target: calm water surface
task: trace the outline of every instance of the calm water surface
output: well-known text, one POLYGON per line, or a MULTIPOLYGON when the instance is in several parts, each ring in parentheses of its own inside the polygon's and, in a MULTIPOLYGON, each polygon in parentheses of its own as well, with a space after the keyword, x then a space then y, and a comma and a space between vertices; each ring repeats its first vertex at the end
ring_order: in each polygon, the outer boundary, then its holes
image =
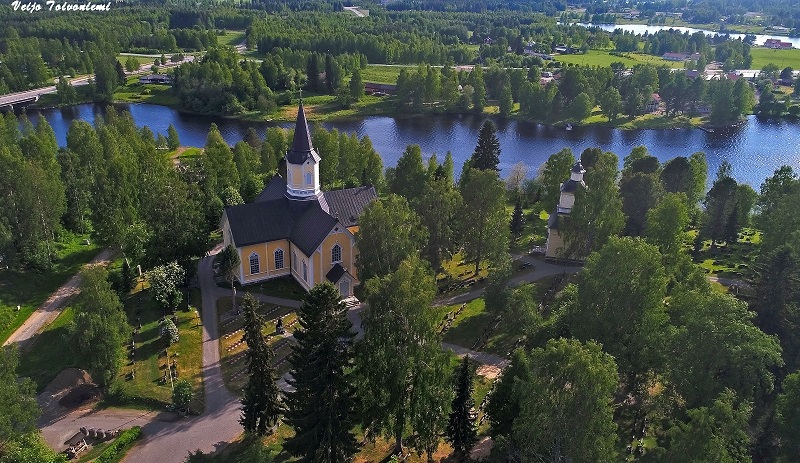
MULTIPOLYGON (((554 153, 566 147, 571 149, 576 156, 585 148, 598 147, 616 153, 621 159, 638 145, 645 145, 651 153, 663 162, 677 156, 688 156, 697 151, 706 152, 711 178, 723 159, 732 163, 735 178, 756 188, 781 165, 790 165, 800 172, 800 121, 763 121, 751 116, 739 126, 708 133, 698 129, 654 130, 624 130, 596 127, 575 127, 572 131, 538 124, 497 118, 498 136, 502 150, 500 167, 505 175, 516 162, 526 163, 531 176, 554 153)), ((394 166, 407 145, 418 144, 426 157, 436 152, 441 162, 448 151, 452 152, 458 172, 462 163, 472 155, 484 117, 471 115, 442 115, 418 117, 371 117, 325 122, 323 127, 370 137, 376 150, 383 158, 385 167, 394 166)), ((204 147, 210 123, 216 123, 226 141, 233 144, 243 139, 249 126, 256 128, 262 136, 265 129, 271 126, 289 127, 289 123, 259 123, 212 117, 186 115, 168 107, 144 104, 118 105, 118 107, 130 111, 137 125, 150 127, 153 132, 165 134, 170 123, 175 124, 182 145, 204 147)), ((65 146, 67 129, 73 120, 80 119, 93 123, 96 117, 104 112, 99 105, 85 104, 63 109, 53 109, 28 113, 33 122, 44 116, 55 131, 59 144, 65 146)))
MULTIPOLYGON (((688 27, 676 26, 651 26, 640 24, 617 25, 605 24, 594 25, 585 23, 578 24, 589 28, 595 26, 612 33, 615 29, 620 29, 637 34, 652 34, 662 30, 672 29, 691 34, 698 32, 702 32, 708 35, 718 34, 719 32, 688 27)), ((776 39, 785 42, 792 43, 794 48, 800 48, 800 37, 790 38, 786 36, 759 34, 755 34, 755 45, 763 45, 767 39, 776 39)), ((746 34, 736 33, 728 33, 732 39, 740 39, 744 40, 746 34)))

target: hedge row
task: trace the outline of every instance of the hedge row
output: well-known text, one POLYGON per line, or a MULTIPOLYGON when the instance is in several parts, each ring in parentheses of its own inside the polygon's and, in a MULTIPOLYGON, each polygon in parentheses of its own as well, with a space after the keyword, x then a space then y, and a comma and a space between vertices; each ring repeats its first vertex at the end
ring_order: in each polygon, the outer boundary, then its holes
POLYGON ((103 451, 96 461, 98 463, 117 463, 124 457, 127 451, 137 439, 141 437, 141 429, 139 426, 135 426, 123 432, 116 438, 112 444, 103 451))

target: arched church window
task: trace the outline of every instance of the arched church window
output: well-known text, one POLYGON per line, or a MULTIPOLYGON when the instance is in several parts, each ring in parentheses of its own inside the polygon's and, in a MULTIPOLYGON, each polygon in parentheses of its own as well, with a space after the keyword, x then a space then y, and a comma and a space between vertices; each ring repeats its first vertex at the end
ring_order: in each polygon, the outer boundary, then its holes
POLYGON ((249 257, 250 270, 250 274, 252 275, 260 273, 260 264, 259 257, 257 253, 253 252, 249 257))

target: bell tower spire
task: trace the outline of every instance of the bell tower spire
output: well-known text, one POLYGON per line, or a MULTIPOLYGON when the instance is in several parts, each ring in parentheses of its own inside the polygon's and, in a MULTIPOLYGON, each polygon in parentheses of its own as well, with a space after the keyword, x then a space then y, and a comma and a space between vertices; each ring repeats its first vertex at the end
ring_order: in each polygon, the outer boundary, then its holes
POLYGON ((304 198, 320 194, 319 171, 319 164, 321 158, 313 147, 310 133, 301 98, 299 105, 292 145, 287 152, 285 158, 287 165, 287 195, 291 198, 304 198))

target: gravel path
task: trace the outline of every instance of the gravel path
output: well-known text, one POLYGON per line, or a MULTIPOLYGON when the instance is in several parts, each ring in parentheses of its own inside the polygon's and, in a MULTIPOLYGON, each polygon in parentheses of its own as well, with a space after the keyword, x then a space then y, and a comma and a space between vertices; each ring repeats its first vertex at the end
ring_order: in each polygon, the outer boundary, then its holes
MULTIPOLYGON (((79 292, 79 287, 82 280, 80 273, 77 273, 51 295, 37 310, 33 312, 23 324, 4 342, 4 346, 13 343, 18 343, 20 348, 24 349, 29 343, 32 338, 56 319, 61 312, 67 302, 71 297, 79 292)), ((87 265, 107 264, 112 254, 110 250, 106 249, 101 252, 92 259, 87 265)))

